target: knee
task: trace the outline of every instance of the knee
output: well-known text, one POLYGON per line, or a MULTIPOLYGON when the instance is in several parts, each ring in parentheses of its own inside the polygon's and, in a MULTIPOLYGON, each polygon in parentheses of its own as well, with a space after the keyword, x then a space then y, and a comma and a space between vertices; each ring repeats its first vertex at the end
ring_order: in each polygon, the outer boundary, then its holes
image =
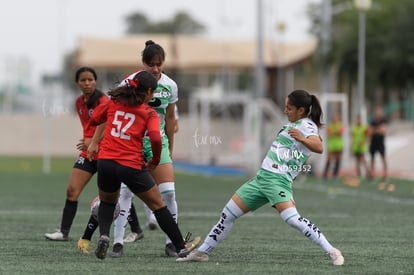
POLYGON ((81 189, 76 186, 69 185, 67 188, 66 193, 67 199, 73 201, 77 201, 80 195, 81 189))

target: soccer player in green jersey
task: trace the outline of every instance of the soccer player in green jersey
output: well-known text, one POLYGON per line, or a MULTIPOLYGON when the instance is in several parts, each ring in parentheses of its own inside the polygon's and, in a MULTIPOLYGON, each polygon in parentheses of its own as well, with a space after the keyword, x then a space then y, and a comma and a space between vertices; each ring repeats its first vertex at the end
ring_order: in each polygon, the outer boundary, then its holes
POLYGON ((332 176, 333 179, 337 179, 339 172, 342 155, 343 150, 344 146, 344 140, 343 136, 344 132, 344 127, 342 122, 338 113, 335 113, 332 122, 328 124, 327 129, 327 148, 328 154, 324 172, 323 178, 327 180, 330 166, 333 162, 334 164, 332 176))
POLYGON ((351 131, 352 137, 352 147, 351 145, 352 152, 355 158, 355 168, 356 174, 359 178, 361 175, 361 165, 363 165, 365 169, 367 178, 371 176, 370 169, 367 161, 365 157, 365 153, 367 152, 368 146, 368 125, 363 123, 360 116, 357 116, 356 120, 356 124, 352 127, 351 131))
POLYGON ((300 215, 297 210, 293 198, 292 183, 298 174, 307 169, 304 164, 312 152, 323 153, 323 146, 318 130, 321 125, 322 110, 318 98, 303 90, 295 90, 289 94, 286 100, 284 112, 289 122, 278 134, 272 144, 255 177, 242 185, 231 198, 221 212, 219 220, 213 227, 200 247, 185 257, 177 258, 178 263, 191 261, 204 262, 209 260, 209 255, 229 234, 237 218, 242 216, 250 211, 254 211, 267 203, 276 209, 283 220, 292 227, 302 233, 307 238, 319 246, 329 257, 333 265, 343 265, 344 261, 341 251, 331 245, 319 228, 308 219, 300 215))
MULTIPOLYGON (((172 159, 172 155, 174 140, 174 135, 177 124, 176 119, 175 106, 178 100, 178 88, 176 82, 163 72, 163 67, 165 59, 165 53, 163 48, 151 40, 147 40, 142 55, 142 61, 145 71, 150 72, 157 80, 157 86, 152 100, 147 104, 155 109, 158 114, 160 122, 160 132, 162 140, 162 146, 161 159, 159 164, 155 169, 151 170, 151 174, 157 184, 162 197, 173 217, 176 222, 178 218, 178 210, 175 193, 174 173, 172 159)), ((116 240, 113 249, 113 255, 122 255, 123 237, 125 229, 122 219, 115 220, 115 230, 114 236, 116 240)), ((150 160, 152 157, 151 145, 148 136, 144 136, 143 151, 145 159, 150 160)), ((166 235, 165 256, 177 257, 176 250, 171 241, 166 235)), ((145 204, 145 209, 149 224, 150 229, 156 228, 157 223, 153 213, 145 204)), ((135 76, 138 72, 134 72, 125 78, 120 85, 122 85, 135 76)), ((124 205, 123 200, 131 200, 127 197, 120 197, 120 204, 124 205)), ((136 218, 132 215, 131 218, 136 218)))

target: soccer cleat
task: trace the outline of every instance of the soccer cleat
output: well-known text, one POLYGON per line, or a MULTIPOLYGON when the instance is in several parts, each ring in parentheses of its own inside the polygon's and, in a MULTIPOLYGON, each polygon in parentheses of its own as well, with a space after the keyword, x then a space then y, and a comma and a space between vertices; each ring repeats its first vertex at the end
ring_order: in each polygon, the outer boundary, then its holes
POLYGON ((178 255, 175 247, 172 243, 168 243, 167 245, 166 243, 165 251, 165 255, 168 257, 178 257, 178 255))
POLYGON ((45 238, 52 241, 67 241, 69 240, 68 235, 63 234, 60 230, 57 231, 53 233, 47 233, 45 234, 45 238))
POLYGON ((190 241, 188 241, 190 235, 192 234, 188 233, 186 238, 185 239, 185 248, 181 249, 178 253, 178 257, 185 257, 199 245, 201 241, 201 237, 199 237, 199 236, 190 241))
POLYGON ((123 243, 131 243, 144 238, 144 234, 142 230, 140 233, 131 232, 125 237, 123 241, 125 242, 123 243))
POLYGON ((119 243, 115 243, 113 247, 113 249, 110 255, 110 257, 114 258, 118 258, 122 257, 123 253, 123 245, 119 243))
POLYGON ((342 255, 341 251, 335 248, 330 252, 326 254, 328 255, 328 256, 333 265, 343 265, 344 263, 344 257, 342 255))
POLYGON ((89 253, 90 241, 91 240, 84 239, 80 238, 82 239, 79 239, 77 244, 78 248, 82 253, 87 254, 89 253))
POLYGON ((198 249, 194 250, 185 257, 181 257, 176 259, 177 262, 207 262, 209 259, 209 257, 207 253, 199 251, 198 249))
POLYGON ((96 257, 100 259, 104 259, 106 258, 107 250, 109 246, 109 242, 110 240, 108 236, 104 235, 101 235, 99 239, 97 249, 96 247, 95 253, 96 257))

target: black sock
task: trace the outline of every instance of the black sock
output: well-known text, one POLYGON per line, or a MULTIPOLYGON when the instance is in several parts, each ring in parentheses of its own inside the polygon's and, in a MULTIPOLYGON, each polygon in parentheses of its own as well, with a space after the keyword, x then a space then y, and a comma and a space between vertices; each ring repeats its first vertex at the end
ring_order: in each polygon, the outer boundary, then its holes
POLYGON ((99 206, 98 213, 98 220, 99 226, 100 236, 105 235, 109 237, 110 233, 110 228, 113 221, 114 212, 116 205, 117 204, 112 204, 101 201, 99 206))
POLYGON ((177 251, 178 252, 182 249, 184 248, 184 241, 181 233, 178 227, 177 223, 176 223, 167 207, 167 206, 164 207, 154 211, 153 212, 160 227, 167 235, 171 240, 177 251))
POLYGON ((71 228, 71 226, 77 211, 78 202, 76 201, 70 201, 66 199, 65 205, 63 211, 61 225, 60 229, 62 233, 66 236, 68 236, 71 228))
POLYGON ((334 177, 337 177, 339 173, 340 164, 340 160, 338 158, 335 162, 334 169, 334 177))
POLYGON ((130 213, 129 214, 128 219, 127 219, 131 229, 131 232, 137 233, 141 233, 142 231, 141 226, 140 228, 139 220, 136 213, 135 207, 133 203, 131 203, 130 213))
POLYGON ((324 172, 324 176, 322 177, 327 178, 329 171, 330 163, 329 159, 326 163, 324 172))
POLYGON ((82 238, 83 239, 91 240, 93 234, 97 228, 98 226, 98 221, 91 215, 89 219, 88 223, 86 227, 83 235, 82 238))

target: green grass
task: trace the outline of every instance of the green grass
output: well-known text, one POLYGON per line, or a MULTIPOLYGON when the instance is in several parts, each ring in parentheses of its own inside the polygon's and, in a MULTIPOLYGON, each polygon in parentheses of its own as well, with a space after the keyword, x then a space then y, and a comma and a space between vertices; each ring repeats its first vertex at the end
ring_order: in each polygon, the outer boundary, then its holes
MULTIPOLYGON (((161 231, 145 231, 144 239, 135 243, 125 245, 123 258, 99 260, 93 254, 83 255, 77 251, 76 242, 81 235, 88 219, 91 199, 97 194, 95 177, 81 195, 78 210, 71 233, 71 242, 51 242, 44 239, 43 234, 59 227, 67 182, 74 159, 61 158, 52 160, 52 173, 48 175, 43 174, 41 160, 37 158, 23 158, 1 157, 0 162, 0 274, 215 274, 414 274, 412 239, 414 196, 414 182, 401 180, 389 180, 396 187, 394 193, 378 189, 378 183, 363 182, 356 188, 339 182, 322 182, 313 178, 300 178, 295 184, 294 196, 300 213, 315 222, 333 245, 341 249, 347 262, 341 267, 331 266, 322 251, 299 233, 283 223, 273 209, 266 206, 238 220, 231 234, 214 252, 207 263, 176 263, 174 259, 162 257, 164 246, 164 236, 161 231)), ((180 227, 183 232, 190 231, 204 238, 218 219, 220 211, 236 189, 247 178, 227 177, 208 177, 177 173, 176 182, 180 227)), ((136 197, 135 201, 141 223, 145 223, 142 205, 136 197)), ((90 244, 92 252, 96 245, 97 233, 90 244)))

